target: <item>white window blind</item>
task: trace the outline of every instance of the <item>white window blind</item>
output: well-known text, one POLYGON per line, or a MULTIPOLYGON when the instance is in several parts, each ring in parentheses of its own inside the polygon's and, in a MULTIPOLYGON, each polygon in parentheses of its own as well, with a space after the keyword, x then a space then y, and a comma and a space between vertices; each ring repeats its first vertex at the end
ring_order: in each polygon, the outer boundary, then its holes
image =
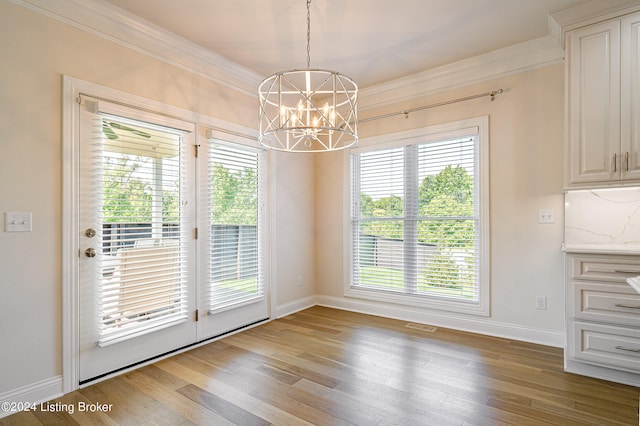
POLYGON ((418 280, 416 292, 451 297, 474 302, 478 301, 479 218, 478 200, 476 188, 476 137, 436 142, 417 146, 418 155, 417 168, 419 186, 417 203, 418 207, 417 230, 419 243, 422 250, 418 258, 418 280))
POLYGON ((357 286, 401 291, 404 286, 404 194, 405 190, 404 165, 404 148, 392 148, 353 156, 353 194, 360 194, 354 201, 354 219, 353 238, 358 243, 354 245, 354 265, 359 265, 354 270, 354 282, 357 286))
POLYGON ((479 302, 479 267, 480 251, 478 173, 478 139, 476 133, 468 136, 440 140, 431 138, 428 142, 405 144, 397 147, 380 149, 362 149, 351 155, 352 233, 352 267, 351 288, 417 297, 474 303, 479 302))
POLYGON ((96 129, 93 147, 93 160, 100 189, 98 210, 101 227, 97 233, 100 242, 98 308, 99 345, 104 346, 176 324, 187 320, 186 269, 187 260, 184 249, 186 228, 183 218, 181 196, 184 180, 183 174, 182 133, 177 130, 106 114, 101 114, 96 129))
POLYGON ((262 195, 262 153, 252 149, 211 140, 209 147, 209 160, 210 228, 209 233, 210 255, 209 263, 210 283, 210 312, 226 310, 246 304, 264 300, 264 288, 260 258, 261 230, 260 210, 262 195))

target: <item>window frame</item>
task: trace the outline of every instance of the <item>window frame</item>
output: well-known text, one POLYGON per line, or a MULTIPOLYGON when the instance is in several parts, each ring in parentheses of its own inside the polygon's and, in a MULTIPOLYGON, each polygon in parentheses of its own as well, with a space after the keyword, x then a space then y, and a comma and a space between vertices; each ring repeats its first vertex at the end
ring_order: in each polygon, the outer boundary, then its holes
POLYGON ((344 158, 344 227, 344 296, 380 302, 482 316, 490 316, 490 284, 489 179, 489 116, 482 116, 473 118, 362 139, 356 147, 349 149, 344 158), (475 135, 477 139, 477 167, 476 182, 478 202, 478 253, 480 258, 478 262, 478 299, 474 303, 441 296, 404 294, 375 289, 352 288, 353 272, 353 251, 352 190, 352 154, 375 151, 475 135))
POLYGON ((258 289, 256 295, 219 306, 213 306, 210 294, 207 294, 208 305, 208 314, 214 314, 223 312, 244 306, 265 301, 267 297, 267 291, 266 286, 267 282, 265 262, 268 248, 265 237, 268 224, 267 198, 267 185, 268 153, 264 149, 249 145, 241 138, 212 129, 207 129, 206 144, 203 154, 206 158, 206 164, 203 168, 204 175, 200 178, 202 187, 201 196, 206 197, 207 203, 206 215, 208 216, 205 229, 205 236, 206 244, 210 249, 208 257, 203 253, 203 261, 207 269, 202 271, 202 276, 206 277, 203 281, 209 291, 213 291, 212 259, 213 243, 213 234, 210 230, 209 225, 219 225, 210 218, 214 200, 209 194, 215 184, 209 181, 212 164, 212 152, 218 146, 225 146, 235 150, 256 155, 256 174, 257 182, 256 186, 257 208, 256 212, 257 254, 256 260, 257 284, 258 289))
MULTIPOLYGON (((170 239, 162 235, 164 224, 162 211, 151 208, 150 237, 142 236, 140 231, 131 234, 134 238, 127 247, 123 246, 118 258, 115 253, 105 254, 101 259, 117 259, 116 269, 123 278, 113 282, 110 286, 117 285, 120 291, 125 292, 129 285, 124 277, 126 273, 137 275, 135 286, 150 292, 149 287, 162 285, 166 292, 174 290, 174 297, 179 297, 179 306, 172 315, 153 318, 149 311, 139 315, 146 321, 131 321, 134 325, 129 329, 114 327, 107 333, 103 328, 98 335, 98 346, 104 347, 167 328, 188 321, 190 307, 189 292, 190 282, 186 274, 190 262, 185 258, 193 251, 187 237, 189 224, 196 224, 183 211, 179 212, 178 232, 172 234, 170 239), (134 264, 142 258, 150 258, 149 263, 155 265, 144 268, 134 264), (165 277, 158 277, 158 271, 148 272, 152 267, 159 267, 165 277), (149 244, 149 246, 136 246, 141 243, 149 244), (166 244, 170 240, 176 243, 166 244), (164 269, 171 268, 170 272, 164 269), (150 240, 156 240, 153 244, 150 240)), ((195 123, 168 117, 149 111, 142 111, 134 107, 119 104, 106 100, 99 100, 83 94, 81 98, 92 105, 102 124, 108 121, 152 132, 161 132, 176 137, 174 141, 177 170, 173 174, 179 183, 178 204, 190 200, 190 193, 184 189, 194 183, 190 179, 185 165, 189 160, 186 154, 189 145, 194 143, 195 123)), ((161 145, 157 150, 139 145, 141 138, 124 139, 135 156, 152 159, 151 182, 152 192, 157 192, 158 177, 163 178, 167 175, 163 172, 158 176, 156 166, 163 158, 156 153, 169 148, 161 145)), ((115 144, 108 141, 102 133, 95 137, 94 142, 102 146, 98 154, 90 154, 93 160, 102 162, 107 157, 114 158, 114 154, 127 155, 132 152, 113 151, 115 144)), ((102 252, 106 241, 103 235, 105 224, 121 224, 127 222, 107 222, 101 205, 96 213, 101 223, 98 233, 102 252)), ((113 303, 109 303, 115 314, 123 314, 122 302, 113 303)), ((101 291, 105 293, 105 286, 109 286, 108 281, 103 278, 99 284, 101 291)), ((101 294, 98 299, 102 310, 107 305, 101 294)), ((106 292, 106 297, 115 297, 116 292, 112 289, 106 292)), ((99 318, 98 323, 106 329, 105 318, 99 318)), ((100 187, 104 184, 106 176, 100 173, 100 187)), ((102 264, 105 260, 99 260, 100 267, 104 273, 102 264)), ((141 300, 143 295, 139 294, 134 300, 141 300)), ((100 170, 105 172, 104 163, 100 170)), ((153 297, 146 293, 145 297, 153 297)), ((143 303, 149 303, 148 299, 143 303)))

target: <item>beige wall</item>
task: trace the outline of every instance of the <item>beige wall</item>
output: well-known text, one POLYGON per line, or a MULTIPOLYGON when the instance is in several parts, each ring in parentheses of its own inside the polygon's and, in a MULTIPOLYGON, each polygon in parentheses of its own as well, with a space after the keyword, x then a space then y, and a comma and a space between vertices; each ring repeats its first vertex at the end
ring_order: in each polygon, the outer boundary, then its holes
MULTIPOLYGON (((363 118, 504 88, 505 92, 494 101, 484 98, 413 113, 406 120, 403 115, 362 124, 360 130, 362 138, 487 115, 489 119, 490 131, 491 318, 480 318, 476 330, 486 330, 492 325, 504 325, 513 330, 523 327, 559 334, 563 332, 564 299, 562 243, 563 237, 563 198, 562 194, 563 146, 563 64, 543 68, 465 87, 409 102, 361 112, 363 118), (537 209, 555 209, 556 223, 543 225, 537 223, 537 209), (548 311, 536 310, 536 299, 539 295, 548 297, 548 311)), ((317 294, 342 298, 344 281, 343 230, 345 217, 343 202, 346 182, 343 173, 343 153, 316 156, 316 188, 317 294)), ((428 322, 436 312, 414 309, 413 318, 422 316, 428 322)), ((446 314, 440 324, 459 324, 454 319, 469 316, 446 314)))
MULTIPOLYGON (((62 74, 250 127, 256 128, 256 100, 221 85, 5 1, 0 1, 0 51, 4 57, 0 72, 0 212, 33 212, 33 233, 5 233, 3 216, 0 228, 0 394, 62 375, 62 240, 69 237, 62 234, 62 183, 61 96, 62 74)), ((563 324, 562 242, 562 121, 563 65, 556 65, 372 111, 361 112, 363 117, 502 87, 508 90, 494 102, 482 99, 412 114, 408 119, 397 117, 361 125, 362 137, 375 135, 484 115, 490 115, 492 316, 485 321, 561 332, 563 324), (537 209, 555 208, 557 224, 537 225, 537 209), (549 299, 548 311, 535 311, 535 295, 546 295, 549 299)), ((271 167, 276 180, 272 183, 273 247, 274 306, 286 305, 316 294, 341 298, 344 284, 343 229, 343 153, 310 155, 273 153, 271 167), (302 287, 297 287, 297 276, 302 278, 302 287)))
POLYGON ((272 152, 271 166, 277 177, 272 194, 276 209, 274 242, 276 246, 275 280, 274 293, 276 300, 276 306, 286 305, 315 294, 315 260, 314 224, 315 220, 313 184, 314 162, 313 154, 272 152), (298 277, 300 277, 301 286, 298 286, 298 277))

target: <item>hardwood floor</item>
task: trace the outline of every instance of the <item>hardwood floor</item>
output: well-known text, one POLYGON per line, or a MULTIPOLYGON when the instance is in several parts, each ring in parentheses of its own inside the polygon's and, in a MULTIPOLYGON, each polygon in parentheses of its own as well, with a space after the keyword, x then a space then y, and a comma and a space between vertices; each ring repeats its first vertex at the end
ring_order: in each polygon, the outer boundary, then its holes
POLYGON ((351 425, 570 425, 587 424, 610 425, 638 425, 639 388, 563 373, 562 349, 438 328, 432 332, 407 327, 405 322, 320 307, 314 307, 77 391, 42 406, 46 409, 19 413, 0 420, 1 425, 74 424, 243 425, 351 425), (105 412, 88 412, 89 406, 105 412))

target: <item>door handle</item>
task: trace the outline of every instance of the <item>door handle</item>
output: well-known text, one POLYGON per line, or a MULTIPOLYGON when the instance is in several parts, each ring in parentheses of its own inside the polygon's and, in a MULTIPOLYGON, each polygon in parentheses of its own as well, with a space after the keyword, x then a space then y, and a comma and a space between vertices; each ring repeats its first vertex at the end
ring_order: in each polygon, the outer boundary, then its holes
POLYGON ((626 348, 620 345, 615 347, 616 349, 626 351, 640 353, 640 349, 636 349, 626 348))
POLYGON ((640 309, 640 305, 633 305, 618 303, 619 304, 615 304, 615 307, 625 308, 636 309, 640 309))

